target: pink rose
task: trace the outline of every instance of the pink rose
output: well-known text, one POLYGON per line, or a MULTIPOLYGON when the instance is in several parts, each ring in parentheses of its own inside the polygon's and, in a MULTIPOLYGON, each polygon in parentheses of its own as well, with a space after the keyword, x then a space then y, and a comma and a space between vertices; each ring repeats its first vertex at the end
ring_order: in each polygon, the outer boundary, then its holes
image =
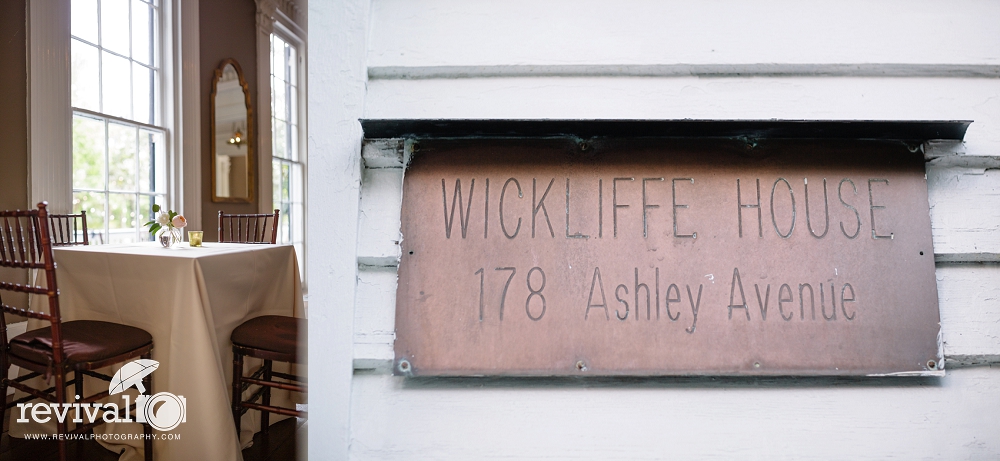
POLYGON ((181 228, 186 227, 187 223, 187 220, 181 215, 177 215, 172 219, 172 223, 173 227, 177 228, 181 228))

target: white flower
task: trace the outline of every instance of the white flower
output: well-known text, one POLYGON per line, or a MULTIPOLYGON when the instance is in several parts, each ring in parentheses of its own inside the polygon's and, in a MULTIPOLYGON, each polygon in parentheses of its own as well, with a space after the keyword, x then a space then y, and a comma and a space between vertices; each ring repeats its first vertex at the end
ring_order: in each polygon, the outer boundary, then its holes
POLYGON ((186 227, 187 223, 186 218, 185 219, 182 215, 178 215, 173 218, 172 223, 173 227, 178 228, 182 228, 186 227))
POLYGON ((171 224, 171 220, 168 213, 164 212, 160 212, 156 219, 156 223, 163 227, 169 227, 171 224))

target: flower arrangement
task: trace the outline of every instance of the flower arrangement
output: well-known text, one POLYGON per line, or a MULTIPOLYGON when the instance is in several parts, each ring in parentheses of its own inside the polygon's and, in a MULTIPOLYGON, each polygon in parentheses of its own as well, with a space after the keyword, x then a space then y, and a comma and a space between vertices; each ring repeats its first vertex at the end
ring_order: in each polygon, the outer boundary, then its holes
POLYGON ((181 233, 180 229, 188 225, 185 217, 172 210, 161 211, 161 207, 157 204, 153 204, 152 211, 157 214, 156 219, 145 223, 144 226, 149 226, 150 235, 162 230, 163 231, 160 235, 160 241, 163 246, 168 247, 181 240, 181 233))

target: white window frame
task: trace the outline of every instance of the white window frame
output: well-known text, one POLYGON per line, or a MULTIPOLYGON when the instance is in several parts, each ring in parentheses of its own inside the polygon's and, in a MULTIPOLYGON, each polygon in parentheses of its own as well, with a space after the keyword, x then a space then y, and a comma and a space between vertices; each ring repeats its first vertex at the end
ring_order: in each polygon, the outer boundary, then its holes
MULTIPOLYGON (((71 46, 71 0, 28 0, 29 146, 29 188, 31 203, 47 201, 51 213, 67 213, 72 211, 72 118, 70 50, 71 46)), ((201 228, 200 129, 199 43, 199 0, 160 0, 162 32, 161 61, 162 123, 167 128, 165 138, 166 150, 170 153, 167 172, 168 190, 167 194, 168 206, 185 215, 192 229, 201 228)))
POLYGON ((259 201, 259 213, 272 213, 274 209, 272 180, 273 142, 271 123, 271 87, 270 64, 271 51, 270 35, 274 33, 298 50, 298 130, 299 162, 302 166, 302 188, 303 198, 302 209, 303 229, 302 254, 298 255, 301 271, 303 294, 307 294, 308 222, 308 192, 307 109, 308 91, 306 75, 307 69, 307 44, 305 31, 300 27, 270 0, 257 0, 258 8, 257 20, 258 30, 257 46, 259 119, 261 125, 258 173, 261 179, 260 183, 261 195, 259 201))
MULTIPOLYGON (((167 119, 165 109, 168 98, 162 89, 162 83, 165 79, 164 64, 170 60, 165 52, 172 35, 166 25, 168 20, 163 12, 167 2, 162 0, 155 6, 157 22, 155 28, 159 33, 157 48, 151 57, 151 68, 158 72, 159 88, 153 88, 158 113, 155 119, 159 119, 160 125, 152 124, 109 114, 106 110, 100 111, 71 106, 72 118, 79 116, 101 121, 105 124, 104 143, 105 158, 103 171, 108 175, 110 167, 108 155, 108 123, 157 132, 163 134, 165 152, 161 153, 167 156, 165 164, 169 166, 175 154, 168 140, 171 121, 167 119)), ((171 193, 169 185, 173 183, 169 167, 165 175, 167 183, 162 193, 154 193, 144 192, 137 187, 136 191, 114 191, 110 189, 110 181, 105 177, 104 187, 100 189, 72 186, 72 193, 89 192, 103 195, 104 201, 103 220, 104 224, 100 230, 103 242, 108 243, 113 241, 110 225, 110 195, 149 196, 152 200, 161 195, 167 204, 170 204, 171 193)), ((102 61, 105 52, 128 59, 130 72, 135 68, 131 53, 127 56, 103 47, 100 38, 94 44, 80 37, 73 37, 71 29, 71 40, 77 40, 84 44, 95 47, 98 51, 98 63, 102 61)), ((99 90, 104 91, 103 64, 98 64, 99 80, 99 90)), ((137 221, 133 228, 133 235, 140 237, 142 229, 142 221, 137 221)), ((102 16, 98 15, 98 35, 105 26, 102 16)), ((134 107, 134 93, 129 104, 134 107)), ((98 99, 99 105, 103 105, 104 101, 98 99)), ((90 226, 91 231, 96 231, 96 227, 90 226)), ((130 83, 135 80, 130 75, 130 83)), ((140 155, 137 147, 135 155, 140 155)), ((140 211, 137 203, 136 212, 140 211)), ((116 232, 121 235, 126 232, 116 232)), ((69 79, 72 83, 72 74, 69 79)), ((92 237, 90 242, 95 243, 92 237)), ((73 212, 77 211, 74 207, 73 212)))

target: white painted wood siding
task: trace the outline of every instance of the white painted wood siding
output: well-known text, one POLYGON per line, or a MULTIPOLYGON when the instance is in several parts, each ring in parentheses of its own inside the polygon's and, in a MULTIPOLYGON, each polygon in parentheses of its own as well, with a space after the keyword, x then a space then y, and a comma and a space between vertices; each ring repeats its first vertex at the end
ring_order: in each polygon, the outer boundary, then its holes
POLYGON ((368 53, 368 68, 387 66, 580 65, 802 63, 1000 64, 1000 30, 996 26, 1000 4, 975 0, 963 0, 944 3, 928 0, 824 0, 805 2, 793 0, 747 1, 708 0, 699 2, 655 0, 466 0, 376 0, 372 3, 371 42, 368 53))
MULTIPOLYGON (((310 38, 342 38, 345 33, 315 18, 314 9, 328 16, 345 10, 365 18, 367 79, 336 68, 310 73, 313 90, 318 81, 364 83, 363 105, 347 112, 366 118, 769 119, 974 120, 963 144, 925 143, 927 175, 935 255, 939 261, 937 275, 947 374, 941 379, 882 380, 794 379, 408 380, 391 376, 396 280, 404 146, 396 139, 358 146, 360 177, 338 171, 310 177, 311 204, 345 198, 343 181, 357 181, 359 197, 356 253, 357 280, 353 308, 353 377, 350 382, 348 443, 316 459, 715 459, 998 459, 1000 450, 1000 246, 1000 3, 969 0, 944 3, 927 1, 619 1, 527 1, 373 0, 367 7, 342 8, 310 2, 310 38)), ((344 302, 331 289, 319 294, 310 292, 311 314, 344 302)), ((340 436, 344 427, 324 424, 322 415, 311 412, 310 444, 328 428, 340 436)), ((330 253, 344 249, 341 242, 312 240, 309 248, 330 253)), ((341 59, 328 47, 310 56, 310 63, 341 59)), ((326 343, 311 335, 313 351, 326 343)), ((323 269, 347 274, 347 269, 332 265, 323 269)), ((325 155, 311 146, 313 157, 325 155)))

